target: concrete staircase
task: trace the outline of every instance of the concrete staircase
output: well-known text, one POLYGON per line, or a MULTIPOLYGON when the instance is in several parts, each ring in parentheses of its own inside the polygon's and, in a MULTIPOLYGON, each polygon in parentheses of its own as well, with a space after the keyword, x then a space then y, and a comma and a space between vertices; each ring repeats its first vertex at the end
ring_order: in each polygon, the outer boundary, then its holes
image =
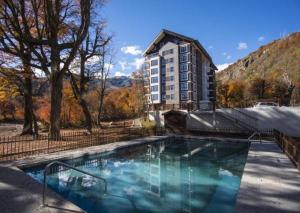
POLYGON ((215 126, 214 123, 214 117, 213 112, 208 111, 210 112, 192 112, 187 115, 186 120, 186 129, 189 130, 196 131, 215 132, 219 132, 240 133, 248 133, 249 131, 250 130, 241 125, 228 118, 221 112, 216 112, 215 115, 215 126))

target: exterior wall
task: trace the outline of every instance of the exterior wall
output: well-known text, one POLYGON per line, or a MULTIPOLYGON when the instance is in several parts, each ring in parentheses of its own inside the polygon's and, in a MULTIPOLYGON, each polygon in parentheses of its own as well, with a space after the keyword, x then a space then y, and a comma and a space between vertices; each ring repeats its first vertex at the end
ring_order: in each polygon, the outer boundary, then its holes
POLYGON ((179 84, 179 76, 178 49, 178 45, 174 43, 170 42, 168 42, 159 50, 159 54, 161 57, 163 62, 164 61, 169 63, 162 63, 161 66, 161 70, 165 70, 165 76, 162 72, 163 77, 161 78, 164 79, 161 83, 163 85, 165 91, 165 95, 164 99, 166 104, 179 104, 179 89, 180 91, 179 84), (172 53, 171 53, 164 55, 165 52, 169 51, 172 50, 172 53), (172 62, 170 62, 170 59, 173 59, 172 62))

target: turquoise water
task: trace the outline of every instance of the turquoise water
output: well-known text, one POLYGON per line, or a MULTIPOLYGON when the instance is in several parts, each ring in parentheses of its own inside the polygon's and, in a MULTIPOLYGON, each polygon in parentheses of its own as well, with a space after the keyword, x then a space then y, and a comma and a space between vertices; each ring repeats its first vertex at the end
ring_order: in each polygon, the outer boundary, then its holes
MULTIPOLYGON (((80 207, 90 213, 97 212, 203 212, 233 212, 238 191, 248 151, 248 145, 243 143, 233 143, 227 142, 184 139, 170 139, 149 145, 142 145, 118 150, 113 152, 71 160, 65 162, 80 169, 105 178, 108 183, 108 192, 104 195, 104 185, 101 181, 87 175, 81 174, 73 170, 66 170, 60 166, 53 167, 49 176, 48 183, 49 187, 80 207)), ((27 174, 42 183, 43 179, 43 166, 24 170, 27 174)))

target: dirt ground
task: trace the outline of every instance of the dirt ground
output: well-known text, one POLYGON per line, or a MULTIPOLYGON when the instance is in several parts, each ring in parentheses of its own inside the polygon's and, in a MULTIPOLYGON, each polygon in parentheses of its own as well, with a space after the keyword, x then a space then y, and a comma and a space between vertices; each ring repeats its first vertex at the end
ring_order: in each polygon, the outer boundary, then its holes
POLYGON ((22 124, 5 123, 0 122, 0 137, 15 136, 19 135, 21 133, 22 129, 22 124))

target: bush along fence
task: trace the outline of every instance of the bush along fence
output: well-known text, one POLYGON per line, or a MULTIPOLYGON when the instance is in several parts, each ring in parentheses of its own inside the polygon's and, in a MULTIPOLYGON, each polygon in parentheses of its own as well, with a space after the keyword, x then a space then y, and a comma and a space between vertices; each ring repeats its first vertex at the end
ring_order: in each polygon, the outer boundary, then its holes
POLYGON ((299 171, 300 169, 300 138, 297 138, 286 135, 283 133, 277 130, 274 130, 274 137, 276 142, 283 151, 291 160, 296 166, 298 169, 299 171))
POLYGON ((116 142, 154 135, 165 135, 165 130, 161 128, 148 129, 144 128, 108 128, 106 129, 94 129, 91 134, 87 134, 86 132, 82 131, 74 131, 62 132, 59 137, 53 139, 49 138, 47 134, 43 135, 33 136, 22 136, 4 137, 0 137, 0 161, 14 160, 20 158, 27 156, 39 154, 50 153, 81 148, 84 147, 99 145, 116 142))

